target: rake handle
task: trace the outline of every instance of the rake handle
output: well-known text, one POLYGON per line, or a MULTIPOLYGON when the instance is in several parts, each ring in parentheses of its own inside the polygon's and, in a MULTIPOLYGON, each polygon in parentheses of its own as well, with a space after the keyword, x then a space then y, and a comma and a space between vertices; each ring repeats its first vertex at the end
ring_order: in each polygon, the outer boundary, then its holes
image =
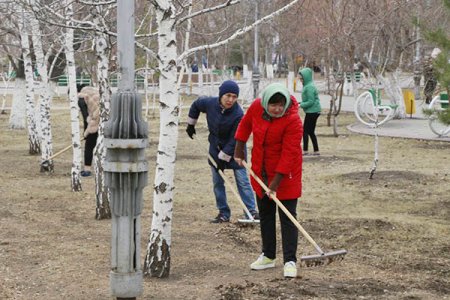
MULTIPOLYGON (((70 149, 72 146, 72 144, 59 151, 51 156, 50 156, 48 160, 51 160, 56 157, 70 149)), ((85 138, 83 138, 79 141, 81 142, 85 140, 85 138)))
MULTIPOLYGON (((237 192, 234 187, 225 175, 222 170, 218 170, 219 175, 220 175, 227 185, 231 190, 235 196, 239 201, 240 204, 243 208, 246 214, 251 221, 255 221, 253 217, 237 192)), ((212 164, 217 168, 217 164, 216 162, 209 152, 208 153, 208 157, 212 164)))
MULTIPOLYGON (((285 214, 292 222, 304 236, 315 248, 322 256, 324 253, 318 245, 293 216, 275 195, 272 195, 272 199, 274 200, 276 204, 285 214)), ((270 190, 267 186, 253 171, 249 166, 245 160, 242 160, 242 163, 247 170, 248 170, 251 175, 260 185, 265 191, 266 192, 270 192, 270 190)))

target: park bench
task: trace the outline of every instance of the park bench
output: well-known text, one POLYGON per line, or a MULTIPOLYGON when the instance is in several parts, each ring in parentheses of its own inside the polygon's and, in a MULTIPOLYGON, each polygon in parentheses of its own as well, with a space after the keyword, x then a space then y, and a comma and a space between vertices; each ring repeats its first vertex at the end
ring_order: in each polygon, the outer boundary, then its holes
MULTIPOLYGON (((77 77, 76 81, 77 85, 81 85, 82 84, 87 85, 91 85, 92 83, 92 81, 90 77, 88 76, 80 76, 82 77, 77 77)), ((58 78, 57 82, 57 86, 67 87, 68 85, 68 75, 60 75, 58 78)))
POLYGON ((354 78, 356 83, 357 83, 361 82, 362 76, 361 72, 356 72, 350 73, 352 72, 346 72, 345 75, 347 82, 351 82, 352 80, 352 75, 353 77, 354 78))

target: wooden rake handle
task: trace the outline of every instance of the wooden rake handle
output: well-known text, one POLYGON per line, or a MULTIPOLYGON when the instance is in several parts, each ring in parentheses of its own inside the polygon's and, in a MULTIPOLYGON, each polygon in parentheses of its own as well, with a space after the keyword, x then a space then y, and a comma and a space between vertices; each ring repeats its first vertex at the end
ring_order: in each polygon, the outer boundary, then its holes
MULTIPOLYGON (((292 222, 304 236, 315 248, 322 256, 324 253, 318 245, 293 216, 286 208, 276 196, 272 194, 271 196, 273 200, 274 200, 276 204, 285 214, 292 222)), ((245 160, 242 160, 242 163, 247 170, 248 170, 251 175, 260 185, 265 191, 266 192, 270 192, 269 188, 266 185, 253 171, 250 166, 249 166, 245 160)))
MULTIPOLYGON (((48 160, 51 160, 65 152, 71 148, 72 148, 72 144, 70 144, 70 145, 64 148, 51 156, 50 156, 48 160)), ((83 138, 79 141, 81 142, 85 140, 85 138, 83 138)))
MULTIPOLYGON (((237 192, 235 188, 225 175, 222 170, 218 170, 218 172, 227 185, 231 190, 235 196, 239 201, 240 204, 243 208, 248 218, 252 221, 254 221, 254 219, 253 217, 244 203, 240 196, 237 192)), ((210 154, 208 151, 208 157, 212 164, 217 168, 217 164, 214 159, 210 154)))

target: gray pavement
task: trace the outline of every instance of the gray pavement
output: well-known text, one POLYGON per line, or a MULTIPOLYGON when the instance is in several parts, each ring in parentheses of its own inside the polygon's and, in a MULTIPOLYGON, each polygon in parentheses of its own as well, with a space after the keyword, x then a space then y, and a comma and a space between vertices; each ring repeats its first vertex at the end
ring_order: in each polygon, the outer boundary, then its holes
MULTIPOLYGON (((404 119, 394 119, 387 122, 377 128, 371 128, 361 123, 355 118, 355 122, 347 127, 351 131, 359 134, 385 136, 403 138, 407 138, 428 140, 450 142, 450 136, 443 137, 439 137, 432 132, 428 124, 428 120, 422 113, 422 105, 418 102, 419 106, 416 106, 416 113, 404 119)), ((353 112, 354 98, 351 96, 344 96, 341 111, 353 112)), ((330 96, 321 94, 320 98, 323 109, 328 109, 329 107, 330 96)), ((297 99, 301 99, 300 92, 293 93, 297 99)))

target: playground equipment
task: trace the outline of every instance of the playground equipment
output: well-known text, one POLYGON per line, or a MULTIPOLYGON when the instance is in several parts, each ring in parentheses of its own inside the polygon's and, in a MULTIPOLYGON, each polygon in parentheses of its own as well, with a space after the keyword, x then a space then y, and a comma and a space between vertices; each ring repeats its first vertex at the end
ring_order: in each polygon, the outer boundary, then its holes
POLYGON ((435 133, 439 137, 450 136, 450 125, 443 122, 440 117, 440 114, 450 113, 449 102, 448 94, 442 93, 439 95, 434 97, 428 106, 428 110, 430 113, 428 118, 429 122, 428 121, 429 126, 433 133, 435 133))
POLYGON ((354 111, 355 115, 360 122, 370 127, 374 127, 379 126, 383 124, 392 119, 395 115, 398 105, 394 104, 382 104, 381 101, 380 90, 376 90, 372 88, 365 92, 360 95, 355 102, 354 107, 354 111))

